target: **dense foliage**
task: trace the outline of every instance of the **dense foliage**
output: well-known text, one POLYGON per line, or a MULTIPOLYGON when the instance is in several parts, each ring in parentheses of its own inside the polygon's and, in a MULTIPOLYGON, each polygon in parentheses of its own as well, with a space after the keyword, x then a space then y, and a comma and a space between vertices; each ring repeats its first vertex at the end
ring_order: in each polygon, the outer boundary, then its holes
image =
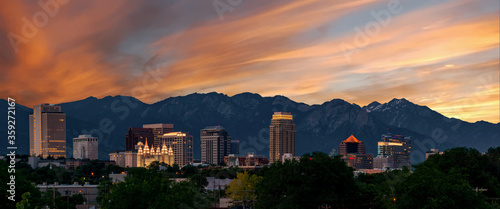
MULTIPOLYGON (((103 162, 93 161, 74 170, 68 170, 55 166, 48 166, 32 169, 24 160, 16 164, 16 202, 8 201, 7 184, 0 184, 0 194, 6 198, 0 202, 0 208, 55 208, 74 208, 85 201, 85 197, 79 194, 70 197, 62 196, 57 190, 54 198, 53 191, 42 192, 32 184, 60 182, 66 184, 90 182, 99 185, 99 194, 97 200, 102 208, 209 208, 221 197, 231 198, 234 204, 263 208, 287 208, 314 209, 323 207, 340 208, 370 208, 374 209, 421 208, 499 208, 500 188, 500 147, 492 148, 483 154, 474 149, 456 148, 446 151, 440 155, 432 155, 425 162, 413 166, 413 173, 408 168, 369 175, 365 174, 354 175, 353 169, 349 167, 338 157, 332 157, 320 152, 305 155, 298 160, 279 162, 258 171, 245 171, 236 167, 225 168, 221 167, 202 168, 189 165, 182 168, 176 165, 170 166, 163 163, 154 162, 147 168, 124 168, 114 165, 105 166, 103 162), (208 184, 207 177, 234 179, 225 190, 212 192, 204 189, 208 184), (119 173, 127 171, 125 182, 113 183, 107 176, 112 173, 119 173), (174 178, 182 178, 184 181, 175 181, 174 178)), ((0 182, 8 182, 10 177, 7 171, 8 164, 0 159, 0 182)))
POLYGON ((99 189, 100 203, 101 207, 111 209, 115 208, 119 209, 132 208, 163 208, 167 209, 170 208, 174 209, 179 208, 208 208, 209 201, 205 195, 199 191, 195 184, 189 181, 185 181, 177 183, 167 177, 167 172, 161 171, 154 168, 131 168, 124 182, 116 184, 106 181, 101 182, 99 189))

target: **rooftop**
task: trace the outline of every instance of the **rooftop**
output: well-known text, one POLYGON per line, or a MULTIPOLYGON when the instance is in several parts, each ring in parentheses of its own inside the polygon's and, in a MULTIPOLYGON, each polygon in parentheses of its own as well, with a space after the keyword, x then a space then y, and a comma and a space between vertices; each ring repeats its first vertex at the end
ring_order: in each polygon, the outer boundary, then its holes
POLYGON ((170 136, 187 136, 187 134, 182 132, 169 132, 171 133, 167 133, 163 135, 163 137, 170 136))
POLYGON ((352 135, 351 136, 347 138, 347 139, 342 142, 346 143, 362 143, 362 141, 360 141, 352 135))
POLYGON ((208 126, 203 129, 205 130, 224 130, 226 129, 222 126, 218 125, 219 126, 208 126))
POLYGON ((274 112, 274 114, 272 118, 274 120, 293 120, 293 115, 289 112, 274 112))

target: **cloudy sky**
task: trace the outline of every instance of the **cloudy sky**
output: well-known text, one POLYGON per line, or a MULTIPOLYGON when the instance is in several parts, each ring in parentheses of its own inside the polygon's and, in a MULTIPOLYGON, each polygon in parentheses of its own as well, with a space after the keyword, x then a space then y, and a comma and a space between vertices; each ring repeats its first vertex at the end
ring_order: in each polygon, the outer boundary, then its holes
POLYGON ((0 6, 0 94, 2 98, 13 97, 21 104, 29 106, 44 102, 59 103, 83 99, 92 95, 99 98, 109 95, 132 95, 149 104, 173 96, 216 91, 230 95, 246 92, 258 93, 264 96, 284 95, 296 101, 317 105, 337 97, 362 106, 374 101, 386 102, 394 98, 406 98, 415 103, 427 106, 445 115, 473 122, 482 120, 499 123, 499 0, 348 0, 242 0, 114 1, 46 0, 47 5, 41 5, 36 1, 1 1, 0 6))

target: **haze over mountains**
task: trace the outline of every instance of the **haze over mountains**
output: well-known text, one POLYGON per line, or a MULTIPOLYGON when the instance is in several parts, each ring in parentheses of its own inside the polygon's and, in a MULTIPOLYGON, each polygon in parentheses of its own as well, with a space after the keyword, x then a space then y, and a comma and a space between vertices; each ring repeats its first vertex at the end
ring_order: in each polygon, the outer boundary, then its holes
MULTIPOLYGON (((234 140, 240 140, 240 154, 251 152, 267 156, 268 152, 270 120, 274 112, 281 111, 292 112, 297 132, 297 154, 301 155, 308 152, 319 151, 327 153, 335 152, 340 142, 352 134, 366 144, 367 153, 377 153, 377 142, 382 134, 389 132, 395 134, 408 135, 413 137, 412 162, 421 161, 424 153, 432 146, 441 149, 460 146, 473 147, 484 153, 489 147, 500 147, 500 125, 482 121, 474 123, 448 118, 424 106, 419 106, 405 99, 394 99, 384 104, 374 102, 364 107, 349 103, 340 99, 334 99, 319 105, 309 105, 293 101, 284 96, 264 97, 257 94, 245 93, 232 96, 216 93, 200 94, 196 93, 185 96, 173 97, 151 104, 144 103, 132 97, 122 96, 106 97, 99 99, 92 97, 77 101, 60 104, 67 115, 67 155, 72 156, 72 139, 78 135, 90 133, 100 139, 99 159, 109 159, 108 152, 125 149, 125 135, 129 127, 142 127, 142 124, 155 123, 174 123, 174 131, 189 131, 194 140, 194 158, 200 158, 200 130, 206 126, 221 125, 226 128, 234 140)), ((29 154, 29 130, 28 115, 32 113, 32 109, 16 104, 16 143, 19 154, 29 154)), ((6 154, 7 140, 2 140, 0 150, 1 154, 6 154)), ((7 101, 2 99, 0 105, 6 111, 7 101)), ((1 120, 0 125, 7 127, 6 120, 1 120)), ((6 129, 2 129, 0 133, 6 137, 6 129)))

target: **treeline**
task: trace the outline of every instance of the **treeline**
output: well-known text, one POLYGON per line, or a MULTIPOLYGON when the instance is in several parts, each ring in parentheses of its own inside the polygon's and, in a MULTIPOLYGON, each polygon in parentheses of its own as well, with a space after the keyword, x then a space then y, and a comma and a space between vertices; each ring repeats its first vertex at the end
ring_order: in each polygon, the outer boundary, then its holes
MULTIPOLYGON (((481 154, 476 149, 457 148, 446 151, 443 155, 432 155, 427 161, 415 166, 412 174, 408 168, 400 170, 368 175, 364 174, 354 177, 352 169, 346 166, 339 157, 331 157, 321 153, 315 153, 303 156, 299 161, 290 161, 283 163, 278 163, 261 171, 262 180, 255 184, 256 208, 316 208, 327 205, 333 208, 450 208, 500 208, 499 202, 500 194, 500 147, 489 149, 487 154, 481 154), (479 191, 484 188, 488 191, 479 191)), ((234 181, 231 186, 240 182, 234 181)), ((230 186, 228 193, 232 194, 230 186)))
POLYGON ((413 174, 408 168, 370 175, 362 174, 355 177, 351 168, 347 167, 339 157, 331 157, 323 153, 306 154, 300 160, 283 162, 279 162, 261 170, 256 174, 240 173, 237 179, 231 183, 226 192, 233 201, 241 205, 254 206, 258 208, 298 209, 309 208, 364 208, 380 209, 411 208, 500 208, 500 147, 489 149, 487 153, 483 154, 474 149, 462 148, 456 148, 446 151, 441 155, 434 155, 424 162, 413 167, 413 174))
MULTIPOLYGON (((16 173, 16 182, 17 196, 29 192, 30 196, 26 196, 22 205, 26 208, 53 206, 52 193, 42 193, 30 183, 52 182, 71 183, 76 181, 82 184, 88 181, 99 185, 99 194, 97 199, 101 208, 209 208, 222 197, 231 198, 234 204, 257 208, 299 209, 333 208, 464 208, 500 208, 500 147, 489 149, 487 153, 483 154, 474 149, 464 148, 456 148, 446 151, 441 155, 432 155, 424 162, 413 166, 412 171, 405 169, 369 175, 364 174, 354 175, 352 168, 346 166, 342 159, 317 152, 305 155, 298 160, 279 162, 256 172, 244 172, 238 168, 213 168, 207 169, 191 166, 180 168, 176 165, 170 166, 154 162, 147 168, 123 168, 112 165, 106 167, 103 163, 95 161, 70 171, 53 166, 52 170, 48 167, 33 169, 19 162, 16 173), (208 184, 207 177, 234 179, 227 189, 211 192, 204 189, 208 184), (119 173, 128 172, 125 182, 113 183, 107 176, 111 173, 119 173), (185 178, 185 181, 176 182, 174 178, 185 178)), ((85 200, 77 196, 65 198, 56 193, 56 208, 72 208, 85 200)), ((6 171, 7 165, 4 161, 0 161, 2 183, 9 179, 6 171)), ((0 208, 15 208, 15 203, 5 200, 0 203, 0 208)), ((6 184, 2 184, 0 193, 6 196, 6 184)))

